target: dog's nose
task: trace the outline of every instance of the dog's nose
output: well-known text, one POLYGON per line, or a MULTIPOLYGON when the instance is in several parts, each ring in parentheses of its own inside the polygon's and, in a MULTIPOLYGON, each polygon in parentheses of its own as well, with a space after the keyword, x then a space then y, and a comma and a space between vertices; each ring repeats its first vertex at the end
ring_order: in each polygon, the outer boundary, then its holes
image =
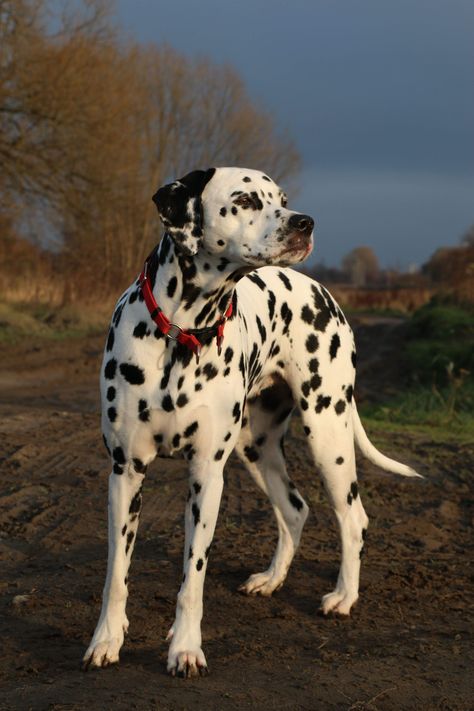
POLYGON ((289 226, 293 229, 302 232, 310 233, 314 227, 314 220, 309 215, 301 214, 293 214, 289 219, 289 226))

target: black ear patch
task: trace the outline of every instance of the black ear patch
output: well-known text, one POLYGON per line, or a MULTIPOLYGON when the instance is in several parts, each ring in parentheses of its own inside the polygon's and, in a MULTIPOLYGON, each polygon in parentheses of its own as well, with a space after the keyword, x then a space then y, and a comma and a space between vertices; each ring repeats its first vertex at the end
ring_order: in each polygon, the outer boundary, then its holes
POLYGON ((215 167, 205 171, 199 170, 193 171, 182 178, 159 189, 153 197, 154 201, 163 224, 183 253, 187 255, 192 255, 196 254, 200 246, 203 228, 203 223, 201 197, 203 190, 215 173, 215 167))

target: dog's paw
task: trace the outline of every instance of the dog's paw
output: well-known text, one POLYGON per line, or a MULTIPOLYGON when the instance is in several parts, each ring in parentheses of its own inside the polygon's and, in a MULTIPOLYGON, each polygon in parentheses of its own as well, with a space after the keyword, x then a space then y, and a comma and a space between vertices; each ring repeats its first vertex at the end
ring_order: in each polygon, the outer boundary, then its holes
POLYGON ((209 673, 206 660, 203 652, 201 648, 196 649, 176 652, 170 650, 168 657, 167 670, 170 675, 182 678, 190 678, 194 676, 204 676, 209 673))
POLYGON ((116 621, 112 624, 106 620, 99 622, 90 644, 82 660, 82 669, 85 671, 91 667, 104 668, 119 661, 119 652, 123 644, 125 634, 127 633, 129 624, 127 617, 124 614, 121 621, 116 621))
POLYGON ((279 589, 283 584, 285 577, 277 576, 271 571, 267 571, 251 575, 243 584, 238 587, 238 591, 248 595, 253 595, 258 594, 264 596, 271 596, 273 592, 279 589))
POLYGON ((358 598, 357 596, 351 595, 336 590, 331 593, 327 594, 322 598, 320 610, 325 615, 332 613, 343 616, 348 616, 352 607, 356 602, 358 598))
POLYGON ((90 668, 94 667, 99 668, 104 668, 112 664, 118 663, 119 659, 119 652, 123 642, 123 635, 121 638, 117 637, 97 642, 92 641, 83 658, 82 663, 82 668, 85 672, 90 668))

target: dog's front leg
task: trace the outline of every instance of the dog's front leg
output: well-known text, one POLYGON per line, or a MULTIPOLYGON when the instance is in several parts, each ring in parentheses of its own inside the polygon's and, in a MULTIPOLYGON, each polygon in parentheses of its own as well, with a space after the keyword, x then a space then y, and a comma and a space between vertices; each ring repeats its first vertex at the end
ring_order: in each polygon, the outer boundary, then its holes
POLYGON ((175 620, 168 636, 170 643, 167 668, 170 674, 185 677, 207 673, 207 663, 201 647, 201 623, 203 607, 203 590, 208 556, 215 528, 223 486, 223 465, 221 461, 202 461, 198 463, 193 461, 190 480, 190 490, 186 507, 185 523, 186 527, 183 580, 178 594, 175 620))
POLYGON ((119 661, 119 651, 123 643, 124 635, 128 628, 128 622, 125 611, 128 592, 127 587, 127 577, 136 534, 141 503, 141 488, 144 475, 135 471, 132 464, 124 467, 120 475, 112 473, 109 479, 108 520, 108 559, 106 580, 103 592, 102 608, 98 623, 92 639, 83 659, 83 668, 87 670, 88 666, 104 667, 119 661))

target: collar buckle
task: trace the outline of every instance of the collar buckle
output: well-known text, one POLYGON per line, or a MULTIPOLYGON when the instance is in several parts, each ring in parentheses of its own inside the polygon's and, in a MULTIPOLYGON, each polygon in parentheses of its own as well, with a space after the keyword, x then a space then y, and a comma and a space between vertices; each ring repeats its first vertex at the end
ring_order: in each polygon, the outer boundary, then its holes
POLYGON ((168 331, 165 336, 171 340, 179 340, 179 337, 183 332, 181 328, 178 325, 171 323, 168 331))

